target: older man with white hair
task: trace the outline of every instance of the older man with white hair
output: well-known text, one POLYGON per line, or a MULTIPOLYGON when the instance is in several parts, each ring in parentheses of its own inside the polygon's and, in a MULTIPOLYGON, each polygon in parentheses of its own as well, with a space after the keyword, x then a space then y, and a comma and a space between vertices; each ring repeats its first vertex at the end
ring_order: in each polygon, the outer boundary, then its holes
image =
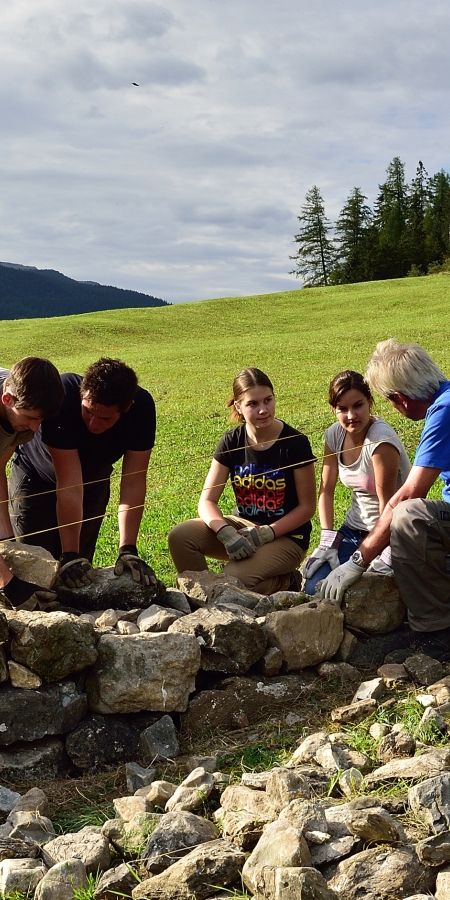
POLYGON ((348 562, 334 569, 322 584, 321 597, 341 601, 346 589, 358 580, 374 559, 390 544, 392 552, 392 565, 402 598, 407 608, 414 647, 429 655, 442 660, 450 659, 450 382, 425 350, 415 343, 401 344, 393 338, 379 343, 369 363, 365 377, 373 390, 388 400, 397 411, 411 420, 426 419, 409 477, 389 501, 377 525, 363 541, 348 562), (441 500, 426 500, 428 491, 439 476, 444 483, 441 500))

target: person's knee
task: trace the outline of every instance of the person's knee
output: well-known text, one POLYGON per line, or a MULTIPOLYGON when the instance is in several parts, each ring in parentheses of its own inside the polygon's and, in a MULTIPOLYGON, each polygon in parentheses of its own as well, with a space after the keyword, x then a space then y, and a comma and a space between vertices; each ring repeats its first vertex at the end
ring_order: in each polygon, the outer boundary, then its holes
POLYGON ((406 524, 410 523, 415 519, 421 519, 425 517, 426 513, 426 501, 422 498, 414 498, 399 503, 393 510, 391 526, 391 532, 395 530, 400 531, 404 530, 406 524))

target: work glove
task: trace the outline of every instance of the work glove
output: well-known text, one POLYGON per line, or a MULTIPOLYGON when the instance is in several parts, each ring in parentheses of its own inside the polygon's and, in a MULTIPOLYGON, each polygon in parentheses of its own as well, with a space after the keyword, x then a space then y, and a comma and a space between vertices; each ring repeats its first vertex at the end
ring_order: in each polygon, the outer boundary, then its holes
POLYGON ((56 600, 57 595, 54 591, 48 590, 34 583, 25 581, 13 575, 12 579, 4 586, 1 590, 14 608, 33 611, 40 601, 47 602, 56 600))
POLYGON ((238 534, 246 538, 251 543, 255 550, 267 543, 272 542, 275 538, 275 534, 270 525, 265 525, 259 526, 248 526, 238 530, 238 534))
POLYGON ((323 580, 320 591, 320 599, 329 599, 340 604, 347 588, 353 584, 363 575, 365 570, 350 560, 331 571, 327 578, 323 580))
POLYGON ((69 551, 62 554, 60 558, 60 569, 59 576, 64 585, 70 589, 81 588, 87 586, 94 581, 95 575, 94 570, 91 563, 88 559, 80 557, 78 553, 69 551))
POLYGON ((138 583, 146 587, 157 585, 157 579, 154 571, 144 560, 139 557, 136 545, 123 545, 119 550, 119 555, 115 565, 114 572, 115 576, 120 576, 126 568, 130 571, 134 582, 138 583))
POLYGON ((329 529, 322 529, 321 532, 319 544, 305 563, 302 570, 305 578, 307 579, 313 576, 324 563, 328 563, 332 571, 340 565, 338 550, 343 540, 343 536, 342 532, 329 529))
POLYGON ((392 565, 392 557, 390 544, 387 546, 379 556, 374 559, 367 570, 370 573, 390 576, 394 576, 394 573, 392 565))
POLYGON ((237 560, 248 558, 254 554, 256 548, 247 538, 243 536, 231 525, 225 525, 220 528, 216 535, 220 542, 223 544, 230 559, 237 560))

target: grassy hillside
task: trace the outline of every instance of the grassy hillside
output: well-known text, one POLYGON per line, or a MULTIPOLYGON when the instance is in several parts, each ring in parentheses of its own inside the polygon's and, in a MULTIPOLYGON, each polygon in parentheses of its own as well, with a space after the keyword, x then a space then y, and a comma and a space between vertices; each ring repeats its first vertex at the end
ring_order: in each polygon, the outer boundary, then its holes
MULTIPOLYGON (((26 354, 48 355, 62 371, 83 371, 87 364, 102 355, 119 356, 136 369, 142 385, 151 391, 158 406, 158 435, 151 466, 145 526, 142 531, 141 547, 153 561, 158 573, 170 584, 174 574, 166 549, 166 531, 179 520, 194 515, 202 483, 216 442, 227 426, 226 402, 234 375, 244 366, 255 365, 268 372, 275 385, 278 416, 308 433, 316 455, 321 456, 324 429, 332 420, 326 398, 329 379, 338 371, 347 367, 363 371, 377 341, 393 336, 403 341, 414 340, 424 345, 446 372, 450 372, 447 332, 450 280, 442 275, 249 297, 222 299, 155 309, 132 309, 47 319, 3 321, 1 365, 7 366, 26 354)), ((376 408, 397 430, 412 454, 422 425, 406 421, 380 399, 376 408)), ((106 564, 113 560, 116 543, 115 516, 105 522, 96 562, 106 564)), ((347 503, 342 493, 340 503, 347 503)))

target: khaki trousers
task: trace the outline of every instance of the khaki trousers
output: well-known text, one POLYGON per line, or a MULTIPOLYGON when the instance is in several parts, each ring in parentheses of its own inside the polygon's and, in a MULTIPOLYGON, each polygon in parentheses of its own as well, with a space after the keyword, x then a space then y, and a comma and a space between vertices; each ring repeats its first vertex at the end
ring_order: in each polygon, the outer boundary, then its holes
POLYGON ((450 626, 450 504, 440 500, 429 500, 420 498, 402 502, 394 509, 391 527, 391 542, 393 568, 402 598, 408 610, 408 618, 412 629, 418 631, 436 631, 450 626))
MULTIPOLYGON (((257 549, 251 557, 236 561, 230 560, 223 545, 217 538, 215 533, 200 519, 193 519, 175 526, 168 535, 168 546, 178 573, 187 570, 200 571, 208 569, 205 557, 226 561, 223 573, 240 579, 247 588, 258 593, 268 594, 287 589, 289 582, 288 574, 298 567, 305 555, 305 550, 288 537, 281 537, 257 549)), ((234 516, 225 516, 227 524, 233 525, 236 529, 254 524, 247 520, 234 516)))

